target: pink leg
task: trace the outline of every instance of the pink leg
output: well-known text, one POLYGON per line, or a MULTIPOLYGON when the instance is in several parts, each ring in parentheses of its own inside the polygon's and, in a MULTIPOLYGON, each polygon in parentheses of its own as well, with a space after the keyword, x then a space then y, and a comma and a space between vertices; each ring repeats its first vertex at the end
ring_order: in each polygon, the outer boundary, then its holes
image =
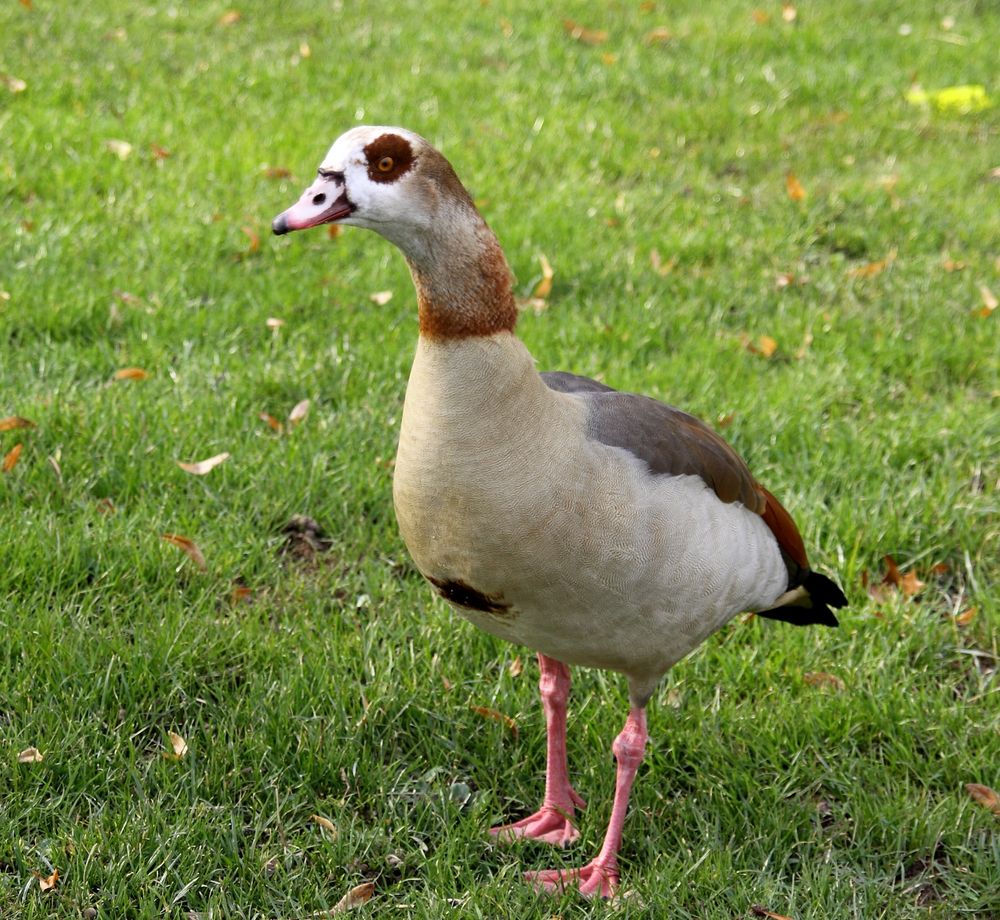
POLYGON ((566 870, 550 870, 528 873, 527 878, 537 886, 548 891, 558 891, 575 884, 583 895, 610 898, 614 893, 619 881, 617 858, 631 789, 638 767, 642 760, 648 735, 644 708, 635 707, 631 709, 623 730, 616 739, 612 748, 617 760, 617 778, 613 809, 603 845, 597 857, 581 868, 566 870))
POLYGON ((537 654, 541 672, 539 686, 547 728, 547 756, 545 793, 541 808, 534 814, 515 823, 492 828, 489 834, 502 841, 525 837, 565 847, 578 838, 579 833, 572 822, 576 807, 583 808, 586 802, 572 788, 568 775, 566 743, 566 716, 570 682, 569 668, 557 660, 537 654))

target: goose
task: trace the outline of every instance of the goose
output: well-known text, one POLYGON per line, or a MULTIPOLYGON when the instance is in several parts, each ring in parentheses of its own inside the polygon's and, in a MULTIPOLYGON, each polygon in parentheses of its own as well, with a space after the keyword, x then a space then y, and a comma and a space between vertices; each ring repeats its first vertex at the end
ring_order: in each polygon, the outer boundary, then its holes
POLYGON ((525 837, 564 847, 577 839, 576 811, 586 805, 569 780, 566 743, 570 666, 600 667, 626 675, 630 706, 623 729, 615 739, 616 783, 608 828, 598 855, 578 868, 526 872, 527 880, 545 891, 576 887, 585 896, 612 897, 620 882, 618 859, 629 796, 647 741, 646 705, 666 671, 742 611, 799 625, 839 625, 833 610, 848 603, 837 583, 810 568, 802 539, 791 516, 723 439, 695 417, 647 396, 617 391, 602 383, 567 372, 542 373, 514 331, 518 312, 505 254, 448 161, 425 138, 400 127, 359 126, 336 139, 301 198, 272 221, 277 235, 332 223, 371 229, 403 251, 418 297, 419 337, 405 396, 394 472, 393 501, 401 535, 421 575, 459 614, 488 633, 536 651, 547 741, 544 799, 537 813, 489 831, 499 841, 525 837))

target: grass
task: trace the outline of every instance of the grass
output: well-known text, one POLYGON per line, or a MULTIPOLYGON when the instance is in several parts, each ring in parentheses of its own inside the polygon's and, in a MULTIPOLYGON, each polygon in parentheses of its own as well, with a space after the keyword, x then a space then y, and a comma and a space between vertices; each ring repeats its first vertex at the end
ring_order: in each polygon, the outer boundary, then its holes
POLYGON ((533 2, 236 3, 241 18, 225 26, 226 4, 33 3, 0 10, 0 196, 0 416, 23 415, 38 427, 0 433, 0 456, 24 444, 0 491, 0 917, 294 917, 331 907, 349 887, 374 878, 371 917, 622 916, 747 917, 754 903, 799 920, 814 918, 1000 917, 1000 824, 964 792, 965 782, 1000 786, 997 500, 997 320, 979 315, 982 284, 999 295, 998 106, 971 115, 911 107, 902 97, 915 75, 926 89, 983 82, 994 99, 1000 13, 990 2, 805 4, 790 25, 773 2, 757 24, 749 2, 565 3, 549 13, 533 2), (578 671, 570 706, 573 781, 590 802, 573 852, 489 845, 486 826, 535 807, 541 793, 544 737, 529 654, 476 633, 433 598, 409 562, 392 518, 390 465, 416 329, 410 283, 400 256, 361 231, 269 238, 268 219, 295 199, 330 142, 357 121, 408 125, 443 147, 504 242, 522 294, 531 293, 544 252, 556 269, 546 311, 525 313, 518 329, 543 368, 567 368, 666 399, 717 423, 799 521, 815 564, 838 577, 852 600, 837 632, 735 621, 669 674, 650 710, 652 744, 635 789, 623 854, 625 888, 635 896, 609 905, 540 899, 517 882, 523 869, 582 859, 599 845, 612 795, 610 744, 625 715, 625 691, 617 675, 578 671), (927 583, 918 597, 869 598, 861 575, 880 577, 886 553, 927 583), (316 518, 333 541, 325 553, 288 554, 283 525, 297 512, 316 518), (262 411, 281 419, 304 397, 312 401, 306 421, 280 435, 257 418, 262 411), (233 458, 202 479, 174 464, 227 451, 233 458), (160 534, 192 537, 208 559, 202 573, 160 534), (595 47, 568 36, 564 17, 610 34, 595 47), (519 735, 469 708, 488 706, 516 719, 519 735), (168 730, 186 737, 189 754, 166 760, 168 730), (779 343, 770 360, 746 348, 764 335, 779 343), (844 689, 810 685, 808 672, 835 674, 844 689), (110 381, 125 366, 148 370, 143 381, 110 381), (785 193, 790 170, 808 193, 799 203, 785 193), (643 41, 660 24, 675 36, 664 45, 643 41), (42 763, 16 762, 28 745, 43 751, 42 763), (250 603, 230 599, 235 580, 251 589, 250 603), (317 813, 337 824, 335 837, 310 820, 317 813), (951 615, 974 607, 974 620, 960 628, 951 615), (34 878, 60 872, 48 893, 34 878), (106 142, 132 145, 121 160, 106 142))

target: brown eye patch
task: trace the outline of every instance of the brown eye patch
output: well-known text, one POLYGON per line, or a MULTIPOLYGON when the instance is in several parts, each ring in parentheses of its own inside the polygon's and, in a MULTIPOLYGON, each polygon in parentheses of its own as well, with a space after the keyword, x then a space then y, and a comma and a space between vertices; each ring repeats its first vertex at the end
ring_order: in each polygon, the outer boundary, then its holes
POLYGON ((384 183, 394 182, 412 168, 415 158, 412 148, 407 140, 397 134, 383 134, 364 148, 368 166, 368 176, 372 181, 384 183))

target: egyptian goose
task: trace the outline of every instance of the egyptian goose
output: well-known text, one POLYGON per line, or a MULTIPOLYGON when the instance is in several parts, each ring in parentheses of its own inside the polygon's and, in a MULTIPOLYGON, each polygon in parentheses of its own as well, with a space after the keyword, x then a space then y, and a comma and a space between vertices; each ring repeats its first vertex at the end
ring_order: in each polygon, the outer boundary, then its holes
POLYGON ((301 199, 272 222, 275 235, 334 222, 374 230, 403 251, 417 291, 420 333, 405 399, 394 478, 394 506, 403 538, 422 576, 463 616, 491 634, 537 650, 547 735, 545 798, 535 815, 490 831, 496 838, 528 837, 564 846, 579 836, 572 819, 584 802, 569 783, 566 752, 566 712, 571 664, 621 671, 628 679, 630 710, 624 727, 611 746, 617 761, 617 781, 609 825, 600 853, 582 868, 529 873, 527 878, 546 890, 576 885, 583 894, 611 897, 619 881, 618 854, 630 790, 647 741, 645 706, 664 672, 741 611, 796 624, 838 625, 832 610, 847 603, 837 584, 812 570, 793 519, 721 437, 689 414, 644 396, 622 392, 586 378, 563 372, 541 374, 514 330, 517 313, 511 275, 500 246, 446 159, 422 137, 401 128, 363 126, 337 138, 301 199))

